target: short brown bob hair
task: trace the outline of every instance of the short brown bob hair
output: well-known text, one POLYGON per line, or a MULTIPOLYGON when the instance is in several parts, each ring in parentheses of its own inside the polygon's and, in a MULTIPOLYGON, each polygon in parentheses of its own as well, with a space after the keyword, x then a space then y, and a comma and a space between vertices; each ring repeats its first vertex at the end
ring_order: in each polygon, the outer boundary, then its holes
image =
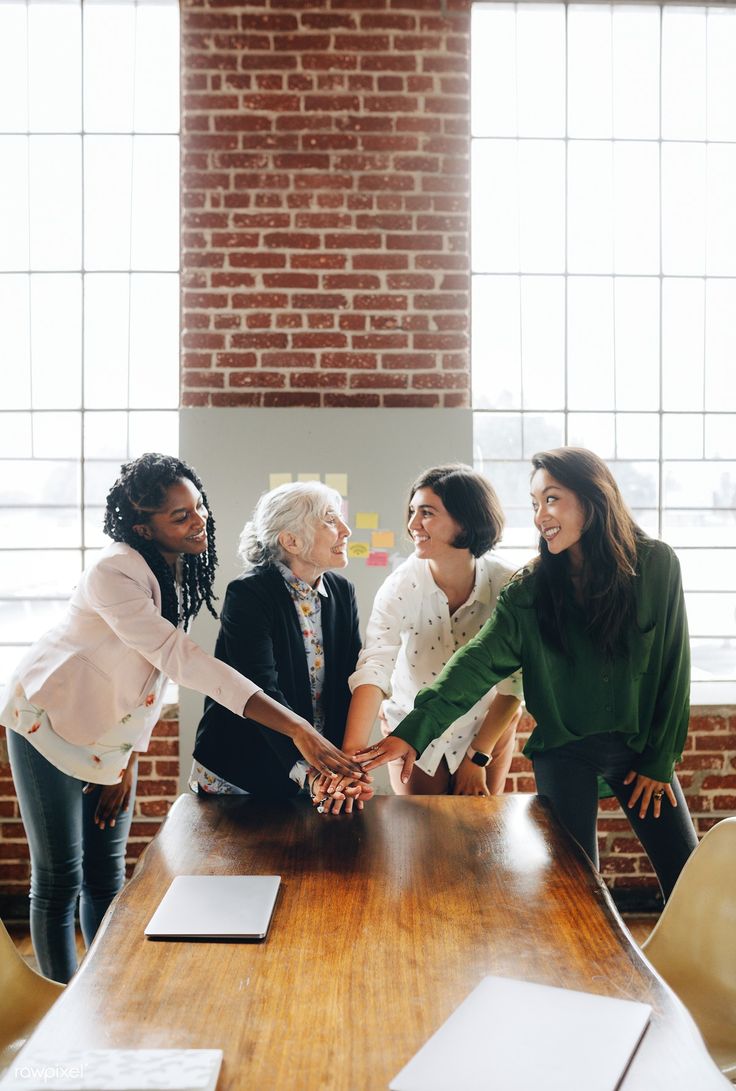
POLYGON ((415 492, 422 488, 430 488, 442 501, 447 511, 462 529, 453 544, 456 549, 468 549, 474 557, 479 557, 493 548, 501 538, 505 520, 500 502, 493 488, 488 480, 469 466, 461 463, 442 465, 425 470, 412 485, 407 506, 407 523, 410 518, 409 508, 415 492))

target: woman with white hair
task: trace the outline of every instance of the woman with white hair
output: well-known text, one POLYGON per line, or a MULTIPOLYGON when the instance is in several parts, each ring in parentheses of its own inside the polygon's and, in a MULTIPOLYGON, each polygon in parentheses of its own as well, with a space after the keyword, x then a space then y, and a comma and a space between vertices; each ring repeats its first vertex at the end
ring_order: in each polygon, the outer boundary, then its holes
MULTIPOLYGON (((346 680, 354 670, 360 647, 357 607, 352 584, 336 571, 347 566, 347 544, 351 531, 341 516, 341 500, 338 493, 319 482, 285 484, 262 495, 240 538, 240 554, 246 571, 228 585, 221 614, 215 656, 253 680, 267 695, 304 718, 338 746, 341 741, 351 696, 346 680)), ((307 763, 288 737, 279 735, 252 721, 244 731, 242 720, 208 696, 197 733, 189 787, 202 794, 250 794, 284 799, 307 787, 314 796, 318 774, 307 763)))

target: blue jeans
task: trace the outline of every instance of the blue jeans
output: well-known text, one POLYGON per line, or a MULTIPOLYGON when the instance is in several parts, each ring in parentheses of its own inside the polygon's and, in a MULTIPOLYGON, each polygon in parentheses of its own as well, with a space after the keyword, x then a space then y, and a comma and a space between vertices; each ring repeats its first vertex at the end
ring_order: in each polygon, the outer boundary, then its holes
POLYGON ((639 818, 639 801, 632 810, 627 806, 635 784, 624 785, 624 778, 634 766, 637 756, 626 744, 624 736, 618 733, 604 733, 585 737, 572 743, 532 755, 538 794, 547 799, 562 824, 589 856, 594 865, 598 867, 597 823, 598 807, 598 774, 608 783, 650 859, 666 900, 670 894, 686 860, 697 845, 697 837, 678 779, 674 776, 671 783, 678 805, 675 809, 664 796, 659 819, 654 817, 651 803, 644 818, 639 818))
POLYGON ((83 795, 84 782, 61 772, 45 758, 21 734, 8 730, 7 740, 12 772, 31 855, 30 923, 33 946, 41 971, 47 976, 61 982, 69 981, 77 966, 74 918, 77 902, 80 898, 80 922, 85 944, 89 946, 110 903, 122 887, 125 879, 125 850, 131 823, 135 793, 135 780, 127 812, 119 814, 114 827, 100 828, 93 822, 100 789, 83 795))

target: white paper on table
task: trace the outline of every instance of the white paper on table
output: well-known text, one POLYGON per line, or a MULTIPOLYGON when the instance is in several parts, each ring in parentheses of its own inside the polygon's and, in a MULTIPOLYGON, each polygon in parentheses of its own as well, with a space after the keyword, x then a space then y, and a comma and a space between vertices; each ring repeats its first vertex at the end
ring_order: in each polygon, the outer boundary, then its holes
POLYGON ((221 1049, 122 1049, 58 1051, 45 1054, 34 1053, 26 1048, 11 1064, 0 1084, 0 1091, 215 1091, 223 1055, 221 1049))
POLYGON ((390 1083, 390 1091, 482 1091, 531 1091, 534 1087, 549 1091, 615 1091, 647 1027, 652 1010, 648 1004, 487 975, 390 1083))

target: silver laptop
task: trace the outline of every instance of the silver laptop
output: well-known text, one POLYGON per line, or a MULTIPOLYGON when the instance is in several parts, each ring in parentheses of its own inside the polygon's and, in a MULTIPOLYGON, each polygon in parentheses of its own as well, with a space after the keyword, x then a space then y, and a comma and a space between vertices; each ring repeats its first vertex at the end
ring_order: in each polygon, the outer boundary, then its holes
POLYGON ((263 939, 267 934, 280 883, 280 876, 214 876, 177 876, 172 882, 143 933, 150 938, 193 939, 263 939))

